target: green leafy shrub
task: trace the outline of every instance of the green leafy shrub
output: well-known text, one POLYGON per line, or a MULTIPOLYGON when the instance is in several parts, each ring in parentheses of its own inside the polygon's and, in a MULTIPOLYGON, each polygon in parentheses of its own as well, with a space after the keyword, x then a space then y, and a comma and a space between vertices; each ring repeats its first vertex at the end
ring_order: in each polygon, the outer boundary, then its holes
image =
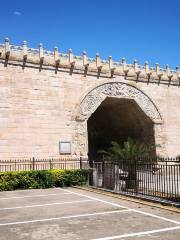
POLYGON ((82 170, 78 169, 80 170, 41 170, 33 171, 11 172, 4 172, 0 173, 0 191, 8 191, 18 189, 29 189, 40 188, 61 187, 70 186, 81 185, 86 184, 86 183, 88 179, 89 170, 82 170))

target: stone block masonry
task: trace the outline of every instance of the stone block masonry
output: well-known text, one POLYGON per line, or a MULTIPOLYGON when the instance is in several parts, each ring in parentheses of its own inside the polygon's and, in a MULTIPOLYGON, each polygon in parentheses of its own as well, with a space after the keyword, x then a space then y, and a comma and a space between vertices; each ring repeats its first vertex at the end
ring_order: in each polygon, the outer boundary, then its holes
MULTIPOLYGON (((161 69, 157 63, 154 69, 150 67, 146 61, 145 66, 140 66, 135 60, 133 64, 127 64, 124 58, 120 63, 114 62, 110 56, 107 61, 101 60, 98 53, 95 59, 91 59, 87 57, 85 52, 80 56, 74 56, 71 49, 65 54, 59 53, 56 47, 53 52, 44 50, 42 44, 36 49, 29 49, 25 41, 22 46, 12 46, 7 38, 4 43, 0 45, 0 158, 6 159, 10 158, 43 157, 51 157, 59 156, 60 152, 59 145, 60 142, 69 142, 71 145, 71 150, 68 154, 72 157, 77 156, 87 156, 88 150, 88 140, 87 121, 105 99, 111 97, 121 99, 128 99, 133 100, 147 117, 152 121, 154 130, 155 143, 162 146, 157 148, 157 154, 164 156, 168 156, 175 157, 180 154, 180 75, 178 66, 175 70, 170 70, 167 65, 165 69, 161 69)), ((133 119, 131 121, 133 125, 133 119)))

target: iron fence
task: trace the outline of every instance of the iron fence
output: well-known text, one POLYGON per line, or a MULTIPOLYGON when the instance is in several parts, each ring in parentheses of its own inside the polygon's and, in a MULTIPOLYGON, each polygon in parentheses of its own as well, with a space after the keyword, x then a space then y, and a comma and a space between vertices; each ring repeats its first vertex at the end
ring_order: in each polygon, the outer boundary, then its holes
POLYGON ((158 200, 167 200, 175 202, 180 204, 180 163, 179 159, 157 159, 159 160, 147 161, 142 160, 132 161, 118 161, 117 163, 111 162, 101 161, 99 162, 95 161, 91 162, 91 166, 93 169, 93 174, 90 180, 90 184, 94 186, 110 190, 119 193, 134 196, 150 198, 158 200))
POLYGON ((9 160, 0 160, 0 172, 20 171, 40 170, 59 169, 77 169, 88 168, 89 164, 87 160, 88 159, 78 158, 74 159, 70 158, 58 159, 53 158, 47 159, 37 159, 33 157, 32 159, 9 160))
POLYGON ((60 159, 55 158, 43 159, 38 159, 34 158, 30 159, 12 160, 0 160, 0 172, 19 171, 39 170, 60 169, 88 169, 90 166, 93 170, 90 176, 90 185, 95 187, 107 189, 114 192, 134 196, 152 198, 158 200, 169 200, 180 204, 180 159, 144 159, 133 161, 120 161, 116 162, 104 161, 89 161, 80 157, 72 159, 68 158, 60 159))

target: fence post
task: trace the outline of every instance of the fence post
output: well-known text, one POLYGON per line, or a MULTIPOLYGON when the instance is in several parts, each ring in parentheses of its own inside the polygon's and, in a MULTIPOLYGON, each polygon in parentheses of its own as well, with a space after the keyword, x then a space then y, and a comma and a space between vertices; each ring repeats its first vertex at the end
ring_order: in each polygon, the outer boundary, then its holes
POLYGON ((82 157, 80 157, 80 169, 82 169, 82 157))
POLYGON ((35 158, 33 156, 33 170, 35 170, 35 158))
POLYGON ((93 165, 94 165, 92 160, 90 159, 88 159, 89 163, 89 167, 91 170, 89 176, 89 185, 92 186, 93 186, 93 172, 94 170, 93 165))
POLYGON ((103 155, 102 169, 102 186, 104 189, 105 185, 105 160, 103 155))
POLYGON ((65 171, 66 169, 66 157, 65 159, 65 171))
POLYGON ((15 161, 15 172, 16 170, 16 159, 15 161))
MULTIPOLYGON (((137 196, 138 192, 138 184, 139 184, 137 176, 137 161, 139 160, 135 159, 135 181, 136 193, 137 196)), ((147 184, 147 183, 146 182, 146 184, 147 184)))
POLYGON ((50 158, 49 162, 50 166, 50 171, 52 168, 52 160, 50 158))

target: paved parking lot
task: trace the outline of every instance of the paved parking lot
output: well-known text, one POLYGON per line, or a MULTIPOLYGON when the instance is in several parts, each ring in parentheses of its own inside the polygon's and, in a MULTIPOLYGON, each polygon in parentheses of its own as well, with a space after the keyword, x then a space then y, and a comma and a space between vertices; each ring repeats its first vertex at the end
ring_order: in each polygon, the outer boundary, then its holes
POLYGON ((46 239, 74 240, 74 239, 83 240, 100 240, 127 239, 136 240, 142 239, 150 240, 154 239, 159 240, 180 240, 180 214, 161 209, 151 207, 117 199, 107 196, 74 188, 57 188, 53 189, 26 190, 7 192, 0 192, 0 240, 46 239))

